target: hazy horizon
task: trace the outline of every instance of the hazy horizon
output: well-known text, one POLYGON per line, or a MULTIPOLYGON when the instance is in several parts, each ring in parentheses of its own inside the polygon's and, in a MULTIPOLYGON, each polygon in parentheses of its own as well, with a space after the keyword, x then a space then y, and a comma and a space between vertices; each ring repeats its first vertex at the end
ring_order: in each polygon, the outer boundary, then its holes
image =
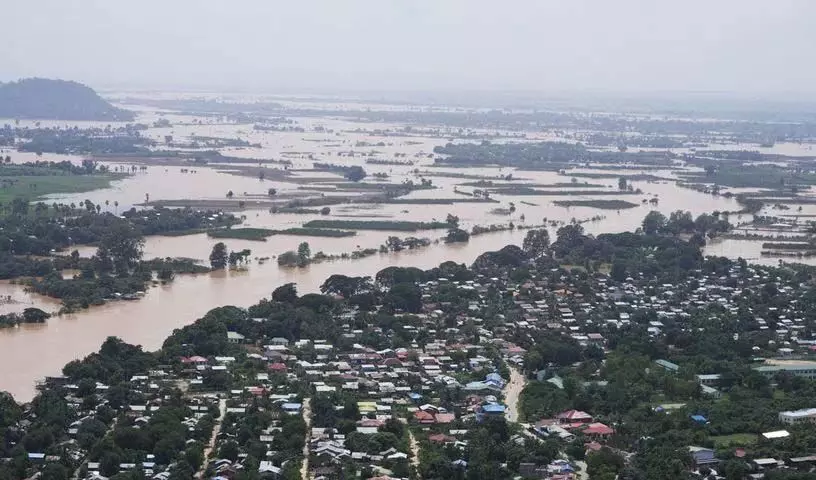
POLYGON ((3 81, 35 76, 79 81, 99 89, 152 89, 298 93, 447 92, 472 94, 506 92, 528 95, 616 94, 646 96, 694 93, 771 98, 816 98, 816 67, 808 60, 810 46, 816 44, 816 32, 809 28, 816 13, 816 3, 799 0, 764 2, 754 0, 706 2, 695 0, 673 4, 643 0, 546 2, 529 1, 491 2, 477 0, 392 2, 379 0, 309 1, 282 4, 258 0, 161 2, 154 0, 131 2, 35 0, 16 3, 6 15, 3 29, 9 41, 0 46, 3 81))

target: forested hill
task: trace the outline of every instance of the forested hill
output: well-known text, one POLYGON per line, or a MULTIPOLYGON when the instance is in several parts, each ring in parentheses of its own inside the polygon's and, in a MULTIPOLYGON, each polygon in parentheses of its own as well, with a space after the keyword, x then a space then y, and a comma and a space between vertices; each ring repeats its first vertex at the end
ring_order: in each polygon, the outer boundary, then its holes
POLYGON ((0 84, 0 117, 14 118, 66 120, 125 121, 133 120, 134 116, 132 112, 115 107, 102 98, 92 89, 77 82, 36 78, 31 78, 13 82, 0 84))

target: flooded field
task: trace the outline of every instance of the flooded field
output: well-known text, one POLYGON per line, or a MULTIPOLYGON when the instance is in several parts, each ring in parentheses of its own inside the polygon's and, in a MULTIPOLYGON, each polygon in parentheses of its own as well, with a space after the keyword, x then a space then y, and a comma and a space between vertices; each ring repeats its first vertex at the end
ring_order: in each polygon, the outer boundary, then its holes
MULTIPOLYGON (((336 260, 294 269, 280 268, 275 261, 253 261, 244 269, 197 275, 180 275, 171 284, 152 288, 142 300, 113 302, 74 314, 51 318, 47 323, 0 330, 0 390, 9 390, 19 401, 32 398, 36 379, 59 373, 65 363, 96 350, 105 338, 113 335, 154 350, 171 331, 193 321, 212 308, 223 305, 250 306, 282 284, 294 281, 300 292, 316 291, 330 274, 369 276, 390 265, 430 268, 444 261, 471 263, 479 254, 513 243, 520 244, 526 231, 514 230, 473 236, 468 244, 447 245, 440 241, 420 250, 378 254, 358 260, 336 260)), ((328 117, 292 118, 304 132, 255 131, 252 124, 219 123, 211 118, 199 118, 140 108, 138 122, 150 125, 163 118, 172 125, 148 129, 144 134, 162 143, 169 137, 178 140, 201 137, 240 138, 261 147, 220 147, 221 154, 248 159, 244 166, 266 165, 270 169, 284 168, 271 160, 291 160, 291 170, 310 169, 315 161, 364 167, 369 176, 384 174, 389 183, 420 182, 420 177, 431 180, 435 189, 416 190, 401 199, 471 199, 453 189, 472 194, 474 187, 461 185, 482 178, 497 181, 512 174, 513 184, 555 185, 574 182, 571 173, 646 174, 668 179, 675 178, 673 170, 643 170, 575 169, 563 173, 506 169, 434 167, 433 148, 452 141, 444 135, 426 136, 410 133, 405 125, 353 121, 328 117), (366 159, 397 160, 405 165, 370 164, 366 159)), ((298 227, 313 219, 376 219, 422 221, 444 220, 448 213, 459 217, 463 229, 494 224, 539 225, 545 221, 562 223, 589 220, 583 227, 592 234, 636 230, 650 209, 666 213, 684 209, 694 214, 740 210, 736 200, 677 187, 672 181, 630 181, 636 194, 619 193, 617 178, 590 179, 576 177, 573 185, 586 182, 610 193, 602 198, 632 202, 636 207, 622 210, 556 206, 553 201, 591 199, 592 195, 491 195, 493 203, 331 205, 331 215, 270 213, 268 208, 246 208, 236 212, 245 217, 245 226, 279 229, 298 227), (496 212, 514 206, 514 212, 496 212)), ((322 195, 311 189, 317 184, 272 180, 228 173, 241 164, 209 164, 192 167, 146 165, 147 169, 115 182, 108 188, 81 194, 49 196, 48 201, 80 204, 87 198, 116 214, 149 200, 222 202, 230 191, 238 201, 270 201, 268 189, 276 189, 275 198, 322 195)), ((354 237, 332 238, 274 235, 264 242, 224 239, 230 250, 252 249, 252 258, 274 257, 306 240, 314 253, 338 254, 379 247, 390 235, 426 237, 434 241, 445 235, 443 230, 400 232, 359 230, 354 237)), ((217 240, 201 234, 176 237, 147 237, 144 258, 182 256, 205 260, 217 240)), ((6 314, 34 305, 52 312, 60 308, 57 301, 25 292, 21 286, 0 283, 0 311, 6 314)), ((758 241, 718 240, 706 247, 706 253, 772 263, 778 261, 760 256, 761 247, 758 241)), ((782 144, 779 148, 790 154, 811 155, 809 147, 782 144)), ((15 163, 41 159, 34 153, 8 152, 15 163)), ((81 161, 82 157, 45 154, 42 159, 81 161)), ((551 139, 543 134, 528 134, 523 141, 551 139)), ((94 247, 78 247, 83 256, 93 255, 94 247)), ((321 173, 328 181, 342 182, 341 176, 321 173)), ((327 189, 323 195, 342 195, 344 191, 327 189)), ((112 169, 130 163, 110 162, 112 169)), ((566 186, 549 190, 573 190, 577 187, 566 186)), ((549 228, 554 238, 557 226, 549 228)))

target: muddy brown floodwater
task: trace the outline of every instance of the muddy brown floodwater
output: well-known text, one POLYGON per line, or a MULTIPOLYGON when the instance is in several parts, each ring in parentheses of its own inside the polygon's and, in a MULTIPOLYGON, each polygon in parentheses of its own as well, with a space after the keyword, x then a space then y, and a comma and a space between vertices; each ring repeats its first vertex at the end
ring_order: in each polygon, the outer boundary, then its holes
MULTIPOLYGON (((421 250, 376 255, 358 260, 338 260, 296 269, 279 269, 274 259, 262 264, 255 259, 246 269, 191 276, 179 275, 171 285, 153 287, 142 300, 113 302, 75 314, 53 317, 47 323, 0 330, 0 390, 8 390, 20 401, 32 399, 36 380, 59 373, 64 364, 97 350, 107 336, 116 336, 154 351, 174 329, 189 324, 212 308, 227 305, 246 307, 271 294, 279 285, 294 281, 301 293, 317 291, 321 283, 332 274, 372 276, 387 266, 433 267, 447 260, 469 264, 480 254, 512 243, 520 244, 526 232, 517 230, 476 236, 467 244, 447 245, 440 243, 421 250)), ((570 181, 570 177, 551 172, 526 172, 503 168, 434 168, 426 155, 449 139, 414 137, 384 137, 352 129, 402 128, 398 125, 348 122, 331 118, 296 119, 308 132, 254 132, 251 125, 190 125, 193 116, 167 115, 176 126, 150 129, 145 134, 160 140, 167 134, 180 139, 194 134, 232 138, 240 137, 263 146, 258 149, 222 149, 225 154, 249 158, 293 159, 296 168, 310 168, 309 153, 318 161, 363 165, 368 173, 388 173, 392 183, 418 179, 412 172, 415 168, 451 175, 480 175, 493 178, 510 173, 526 181, 545 184, 570 181), (375 157, 388 159, 403 153, 417 165, 403 166, 364 164, 364 156, 337 157, 349 150, 375 152, 375 157), (329 129, 330 133, 313 131, 317 127, 329 129), (357 142, 368 142, 369 147, 359 147, 357 142)), ((665 214, 682 209, 697 214, 739 209, 736 201, 676 187, 672 182, 631 182, 644 194, 603 196, 638 203, 638 207, 622 211, 556 207, 552 201, 585 197, 493 195, 500 203, 460 203, 449 205, 333 205, 331 218, 351 217, 426 221, 444 218, 449 213, 459 216, 464 229, 479 225, 518 223, 540 224, 544 218, 566 222, 600 215, 605 218, 583 225, 590 234, 635 230, 648 211, 656 208, 665 214), (497 207, 506 207, 513 201, 517 210, 510 217, 490 212, 497 207), (644 205, 641 201, 658 195, 659 206, 644 205)), ((87 198, 115 213, 114 201, 119 203, 118 212, 143 201, 147 193, 151 200, 198 199, 223 199, 230 189, 237 195, 265 195, 268 188, 276 188, 280 194, 303 193, 298 184, 265 181, 223 173, 209 167, 196 167, 197 173, 182 173, 179 167, 150 166, 147 171, 116 182, 109 188, 83 194, 55 196, 48 200, 80 203, 87 198)), ((271 237, 267 243, 225 239, 230 250, 252 249, 252 257, 273 257, 306 240, 314 253, 340 254, 381 245, 389 235, 440 238, 444 230, 413 232, 358 232, 357 236, 337 239, 286 236, 271 237)), ((202 234, 182 237, 149 237, 145 246, 145 257, 184 256, 206 260, 215 241, 202 234)), ((15 312, 34 305, 52 312, 58 310, 59 302, 27 293, 20 286, 0 282, 0 313, 15 312)), ((278 229, 297 226, 320 215, 273 215, 264 210, 245 210, 246 225, 278 229)), ((470 180, 432 176, 436 190, 415 191, 405 198, 466 198, 453 192, 453 186, 470 180)), ((710 246, 713 252, 734 257, 736 251, 758 256, 756 249, 728 241, 710 246)), ((616 179, 585 180, 608 190, 618 188, 616 179)), ((141 108, 139 122, 150 124, 159 117, 157 113, 141 108)), ((30 155, 11 152, 15 162, 33 160, 30 155)), ((671 171, 646 172, 669 179, 671 171)), ((82 255, 93 255, 93 248, 80 247, 82 255)), ((78 161, 81 157, 58 157, 78 161)), ((473 187, 458 187, 469 192, 473 187)))

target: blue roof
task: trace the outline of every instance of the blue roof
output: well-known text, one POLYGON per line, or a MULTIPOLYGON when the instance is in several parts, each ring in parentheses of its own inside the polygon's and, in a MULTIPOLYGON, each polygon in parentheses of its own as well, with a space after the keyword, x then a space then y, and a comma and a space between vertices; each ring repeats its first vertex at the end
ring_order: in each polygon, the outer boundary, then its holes
POLYGON ((284 403, 280 406, 285 410, 298 410, 302 407, 302 403, 284 403))
POLYGON ((422 395, 418 393, 412 392, 407 396, 412 399, 421 399, 422 397, 422 395))
POLYGON ((482 407, 484 412, 491 413, 502 413, 506 410, 504 405, 496 404, 487 404, 482 407))
POLYGON ((502 377, 497 373, 491 373, 487 375, 486 376, 486 380, 492 380, 503 381, 502 377))
POLYGON ((691 415, 690 418, 695 421, 698 422, 707 422, 707 418, 701 415, 691 415))

